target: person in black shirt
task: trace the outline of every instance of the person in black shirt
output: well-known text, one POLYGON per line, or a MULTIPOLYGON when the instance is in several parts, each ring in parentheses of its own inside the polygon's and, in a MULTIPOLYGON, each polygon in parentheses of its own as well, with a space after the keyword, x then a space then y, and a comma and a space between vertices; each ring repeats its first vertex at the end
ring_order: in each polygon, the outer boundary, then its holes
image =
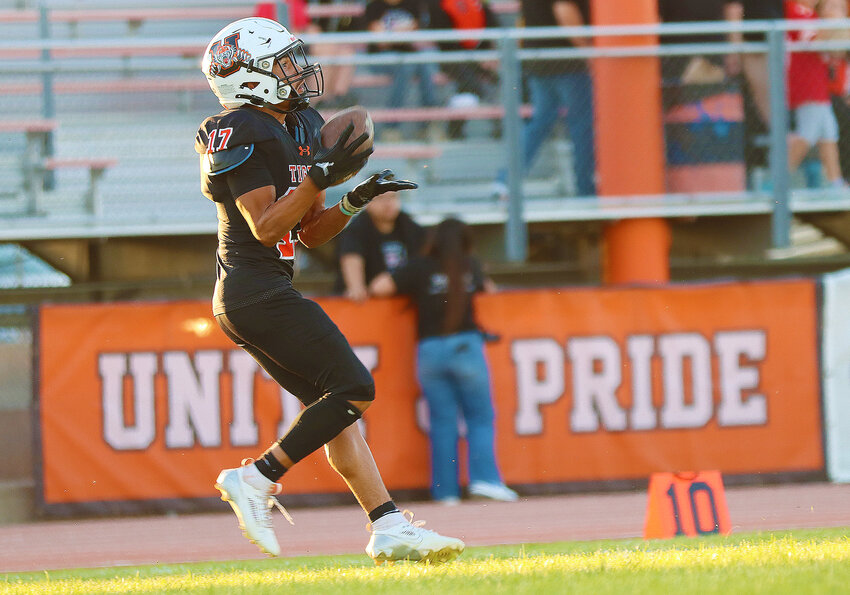
POLYGON ((377 562, 406 558, 446 562, 461 553, 464 543, 412 525, 396 508, 384 485, 365 440, 354 424, 374 398, 374 382, 368 371, 357 358, 343 335, 318 304, 301 296, 291 285, 297 243, 315 247, 331 239, 373 198, 385 192, 416 188, 415 183, 395 180, 390 169, 371 176, 330 207, 325 207, 325 189, 349 179, 364 166, 372 149, 360 150, 367 134, 350 141, 351 125, 331 148, 321 146, 321 117, 308 103, 324 89, 320 65, 307 63, 302 43, 276 21, 250 17, 228 25, 213 38, 205 52, 201 68, 225 111, 203 120, 194 145, 201 158, 201 186, 203 194, 215 203, 218 217, 217 279, 212 308, 219 326, 228 337, 250 354, 278 384, 299 398, 306 407, 285 434, 254 462, 220 472, 215 486, 232 506, 245 535, 270 556, 280 552, 268 505, 276 503, 277 482, 291 466, 324 445, 331 466, 341 474, 370 518, 372 533, 366 552, 377 562))
POLYGON ((424 231, 410 216, 401 210, 400 193, 388 192, 370 202, 363 216, 358 217, 339 235, 338 248, 338 273, 335 287, 336 291, 355 301, 363 301, 368 297, 367 286, 380 273, 393 271, 407 262, 409 256, 420 251, 424 238, 424 231))
POLYGON ((518 495, 503 483, 495 458, 494 410, 490 391, 489 374, 485 357, 483 335, 475 323, 473 297, 476 292, 496 289, 483 274, 480 263, 471 254, 471 235, 467 226, 458 220, 449 218, 437 225, 427 243, 423 253, 392 273, 382 273, 370 284, 370 293, 376 296, 388 296, 397 293, 411 296, 418 309, 417 376, 429 408, 432 475, 431 493, 434 499, 447 504, 458 503, 460 496, 458 461, 458 413, 462 412, 467 428, 469 482, 468 491, 471 496, 506 501, 517 501, 518 495))

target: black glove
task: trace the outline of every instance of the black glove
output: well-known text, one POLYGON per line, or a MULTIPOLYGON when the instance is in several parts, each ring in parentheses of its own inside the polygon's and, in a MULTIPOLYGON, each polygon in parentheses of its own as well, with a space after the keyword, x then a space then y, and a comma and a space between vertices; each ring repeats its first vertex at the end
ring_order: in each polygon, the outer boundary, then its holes
POLYGON ((340 203, 340 208, 345 214, 353 215, 361 211, 374 197, 387 192, 393 192, 418 188, 418 184, 410 181, 395 179, 395 175, 389 168, 374 174, 344 195, 340 203))
POLYGON ((354 129, 354 124, 349 124, 332 147, 319 150, 315 155, 313 164, 309 171, 308 175, 319 188, 323 190, 331 186, 339 184, 350 178, 365 166, 369 155, 373 152, 373 148, 365 149, 355 154, 356 150, 369 138, 366 132, 346 146, 346 144, 354 129))

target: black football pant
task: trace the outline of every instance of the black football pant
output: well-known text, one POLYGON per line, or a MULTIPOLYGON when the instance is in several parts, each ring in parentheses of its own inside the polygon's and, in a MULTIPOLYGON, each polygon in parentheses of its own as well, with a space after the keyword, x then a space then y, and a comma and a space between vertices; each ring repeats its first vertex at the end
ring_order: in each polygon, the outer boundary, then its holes
POLYGON ((251 355, 273 379, 307 406, 280 442, 281 448, 295 462, 321 447, 358 419, 361 413, 349 403, 356 401, 370 401, 374 399, 374 383, 370 373, 357 358, 345 337, 318 304, 301 296, 293 287, 261 303, 236 309, 217 316, 219 325, 227 336, 251 355))

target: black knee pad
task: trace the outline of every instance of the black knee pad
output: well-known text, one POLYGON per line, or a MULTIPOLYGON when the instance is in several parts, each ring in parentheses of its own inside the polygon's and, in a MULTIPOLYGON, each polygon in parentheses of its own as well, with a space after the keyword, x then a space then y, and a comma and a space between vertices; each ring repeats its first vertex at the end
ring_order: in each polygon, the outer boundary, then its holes
POLYGON ((293 462, 297 462, 334 438, 346 428, 356 422, 361 416, 361 411, 345 399, 329 395, 325 395, 302 411, 296 419, 286 435, 277 442, 281 448, 293 462))
POLYGON ((338 396, 342 398, 350 402, 357 401, 374 401, 376 393, 374 382, 371 381, 367 383, 361 383, 353 387, 349 390, 346 390, 344 394, 338 396))

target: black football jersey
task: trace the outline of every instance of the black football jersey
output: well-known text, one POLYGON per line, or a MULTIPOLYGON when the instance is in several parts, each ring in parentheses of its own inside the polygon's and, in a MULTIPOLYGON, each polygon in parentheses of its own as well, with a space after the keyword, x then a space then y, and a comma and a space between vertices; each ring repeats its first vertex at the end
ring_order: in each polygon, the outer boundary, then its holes
POLYGON ((320 130, 324 120, 314 109, 308 108, 288 115, 285 126, 270 115, 248 106, 224 111, 207 119, 202 123, 196 136, 195 149, 201 156, 201 192, 216 204, 218 220, 217 278, 213 304, 215 314, 257 303, 291 286, 298 228, 292 230, 273 247, 264 246, 256 239, 236 204, 235 198, 257 188, 274 185, 278 199, 293 191, 306 176, 313 161, 313 153, 320 148, 320 130))

